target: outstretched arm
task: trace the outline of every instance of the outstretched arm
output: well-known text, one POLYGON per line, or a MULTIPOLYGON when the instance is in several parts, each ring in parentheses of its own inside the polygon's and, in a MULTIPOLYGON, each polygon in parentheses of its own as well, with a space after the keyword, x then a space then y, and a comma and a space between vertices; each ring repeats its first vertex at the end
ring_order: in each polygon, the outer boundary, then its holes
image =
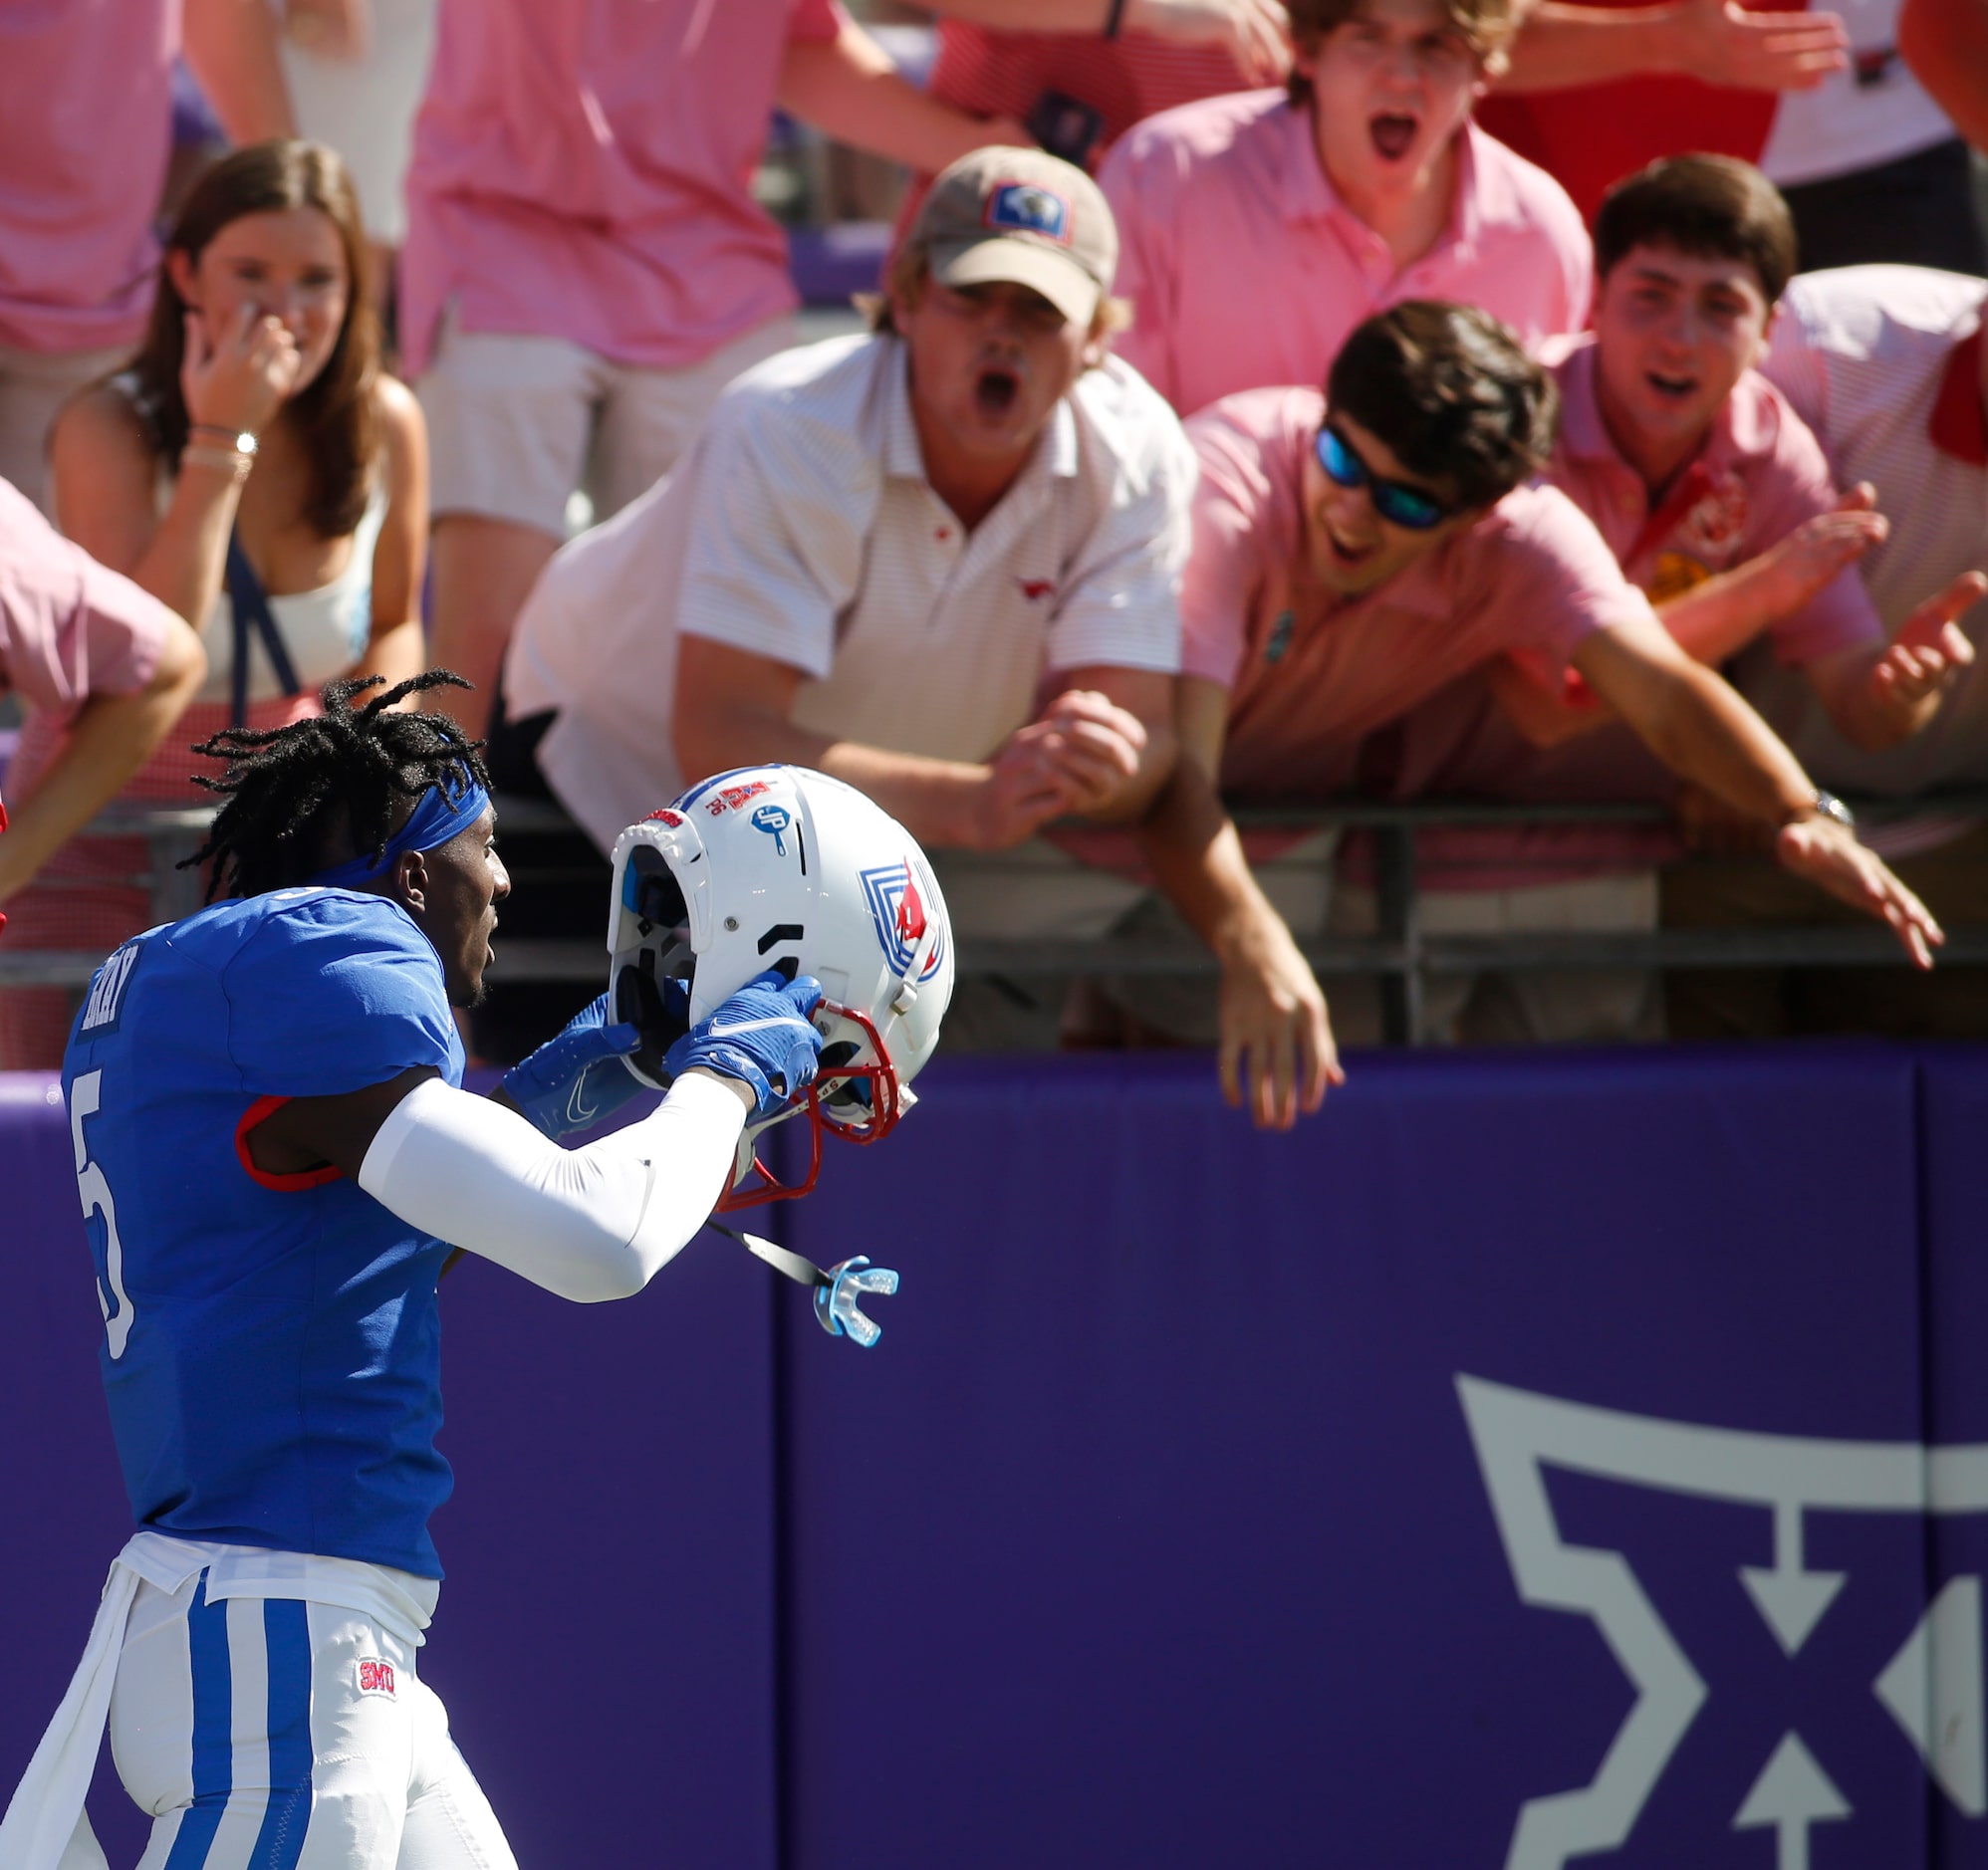
MULTIPOLYGON (((1203 45, 1227 50, 1246 82, 1263 87, 1282 82, 1291 65, 1288 13, 1279 0, 1123 0, 1118 29, 1188 45, 1203 45)), ((933 12, 1000 31, 1101 35, 1113 14, 1112 0, 934 0, 933 12)))
POLYGON ((493 1261, 560 1295, 583 1303, 627 1296, 641 1289, 702 1226, 731 1180, 747 1118, 768 1118, 813 1077, 821 1042, 808 1017, 821 995, 817 984, 768 974, 727 1000, 713 1019, 687 1032, 667 1054, 673 1081, 661 1104, 644 1119, 576 1151, 563 1149, 508 1098, 477 1098, 442 1083, 432 1067, 419 1067, 360 1091, 283 1103, 248 1136, 248 1153, 257 1167, 277 1174, 332 1164, 402 1220, 439 1240, 493 1261))
POLYGON ((1001 143, 1028 145, 1032 140, 1018 123, 974 117, 921 92, 899 74, 887 54, 855 22, 845 22, 837 39, 825 42, 793 38, 787 44, 776 96, 780 109, 840 141, 903 163, 921 173, 935 173, 975 148, 1001 143))
POLYGON ((1937 923, 1915 896, 1850 830, 1818 813, 1819 793, 1790 752, 1746 702, 1715 673, 1692 660, 1652 617, 1595 630, 1579 643, 1572 658, 1582 674, 1671 769, 1777 834, 1776 854, 1782 865, 1890 926, 1916 966, 1931 968, 1931 947, 1944 939, 1937 923))
POLYGON ((1221 962, 1219 1065, 1224 1096, 1233 1107, 1247 1103, 1258 1127, 1290 1129, 1300 1114, 1318 1111, 1330 1086, 1344 1083, 1323 992, 1287 928, 1252 874, 1236 828, 1218 797, 1216 780, 1228 704, 1228 690, 1202 678, 1182 677, 1177 708, 1181 748, 1169 783, 1138 829, 1141 846, 1162 891, 1221 962))
POLYGON ((1609 8, 1545 0, 1526 15, 1497 88, 1516 93, 1545 92, 1652 73, 1692 77, 1710 85, 1767 92, 1811 89, 1847 63, 1848 34, 1834 13, 1751 12, 1730 0, 1682 0, 1644 7, 1609 8))

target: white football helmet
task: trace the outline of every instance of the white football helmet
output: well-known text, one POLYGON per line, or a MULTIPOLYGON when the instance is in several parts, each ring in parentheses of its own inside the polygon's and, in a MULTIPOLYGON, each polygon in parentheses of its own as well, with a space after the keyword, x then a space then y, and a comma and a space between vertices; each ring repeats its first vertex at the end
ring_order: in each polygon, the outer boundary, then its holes
POLYGON ((614 1017, 640 1025, 645 1042, 629 1062, 638 1077, 663 1084, 662 1054, 684 1024, 665 1010, 664 981, 685 983, 689 1026, 705 1021, 733 992, 769 969, 817 978, 826 997, 814 1020, 825 1041, 817 1082, 772 1121, 806 1110, 812 1131, 808 1172, 790 1186, 778 1183, 754 1155, 754 1140, 767 1124, 749 1126, 725 1209, 809 1192, 819 1172, 824 1131, 866 1144, 886 1135, 913 1101, 908 1085, 935 1049, 954 979, 953 945, 944 901, 918 843, 860 791, 810 769, 769 764, 707 778, 621 834, 615 845, 609 940, 614 1017))

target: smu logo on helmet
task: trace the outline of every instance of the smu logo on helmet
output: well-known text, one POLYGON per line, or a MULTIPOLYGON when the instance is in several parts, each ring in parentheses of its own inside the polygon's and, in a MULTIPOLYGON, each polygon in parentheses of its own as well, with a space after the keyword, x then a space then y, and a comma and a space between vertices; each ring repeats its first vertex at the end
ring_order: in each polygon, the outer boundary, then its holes
MULTIPOLYGON (((915 963, 918 949, 927 934, 928 913, 907 859, 897 863, 865 870, 860 874, 878 941, 893 971, 901 977, 907 976, 915 963)), ((921 982, 930 980, 940 967, 944 953, 943 935, 932 944, 931 951, 916 978, 921 982)))
POLYGON ((1031 233, 1064 245, 1070 242, 1071 209, 1068 199, 1034 182, 1008 182, 996 187, 989 199, 984 218, 987 226, 1006 231, 1031 233))

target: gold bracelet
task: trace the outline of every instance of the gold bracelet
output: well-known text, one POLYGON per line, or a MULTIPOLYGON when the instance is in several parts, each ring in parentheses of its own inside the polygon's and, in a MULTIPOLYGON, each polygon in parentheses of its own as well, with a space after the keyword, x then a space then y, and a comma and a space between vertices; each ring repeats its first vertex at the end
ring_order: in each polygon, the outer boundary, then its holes
POLYGON ((195 445, 191 445, 181 451, 180 465, 226 469, 236 485, 244 482, 254 467, 253 457, 238 450, 195 445))

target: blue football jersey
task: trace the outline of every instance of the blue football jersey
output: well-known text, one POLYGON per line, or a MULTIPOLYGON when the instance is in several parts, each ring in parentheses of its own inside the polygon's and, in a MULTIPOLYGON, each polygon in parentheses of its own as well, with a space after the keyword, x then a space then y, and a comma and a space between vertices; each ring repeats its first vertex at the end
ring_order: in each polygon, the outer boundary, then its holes
POLYGON ((406 1225, 333 1168, 279 1178, 252 1167, 245 1135, 280 1099, 351 1092, 426 1065, 459 1087, 465 1062, 435 950, 397 903, 337 889, 291 889, 219 905, 126 942, 98 971, 73 1030, 63 1071, 79 1182, 107 1328, 101 1359, 123 1473, 136 1521, 173 1535, 366 1560, 440 1577, 426 1521, 451 1489, 450 1470, 433 1445, 439 1423, 437 1279, 448 1248, 406 1225))

